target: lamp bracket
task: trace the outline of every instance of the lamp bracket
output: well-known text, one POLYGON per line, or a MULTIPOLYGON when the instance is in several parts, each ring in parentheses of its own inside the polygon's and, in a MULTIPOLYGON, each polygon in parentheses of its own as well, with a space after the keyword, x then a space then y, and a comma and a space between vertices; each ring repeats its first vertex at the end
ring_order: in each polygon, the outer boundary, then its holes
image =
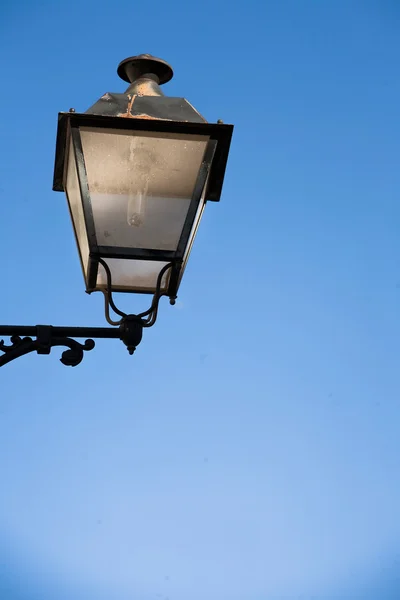
MULTIPOLYGON (((91 259, 95 260, 105 269, 107 285, 105 290, 100 290, 103 292, 105 300, 105 317, 108 323, 114 326, 121 325, 124 319, 131 318, 139 319, 143 327, 151 327, 156 321, 158 311, 158 307, 160 299, 165 293, 161 291, 163 276, 173 267, 172 263, 169 263, 162 268, 157 278, 156 288, 151 305, 149 309, 137 315, 128 315, 119 309, 115 304, 112 294, 112 278, 110 269, 106 261, 99 257, 91 255, 91 259), (110 308, 121 318, 117 320, 112 319, 110 315, 110 308)), ((171 304, 175 304, 175 299, 171 298, 171 304)))
POLYGON ((83 360, 84 352, 94 349, 95 343, 92 339, 88 339, 82 344, 69 337, 69 329, 73 335, 75 328, 63 328, 63 335, 58 334, 60 328, 49 326, 39 325, 33 328, 13 327, 6 328, 0 327, 3 333, 5 328, 10 330, 10 345, 5 345, 4 340, 0 340, 0 351, 4 354, 0 356, 0 367, 13 360, 31 352, 35 351, 39 354, 50 354, 51 348, 57 346, 66 346, 68 349, 63 352, 60 360, 65 366, 76 366, 83 360), (22 336, 14 332, 22 329, 29 331, 30 335, 22 336), (35 329, 34 335, 37 339, 32 339, 31 329, 35 329))
POLYGON ((106 302, 105 307, 106 320, 114 327, 99 328, 93 327, 56 327, 47 325, 27 326, 0 326, 0 335, 9 336, 11 344, 6 345, 4 340, 0 340, 0 367, 24 355, 35 351, 39 354, 50 354, 52 347, 65 345, 68 349, 63 352, 60 361, 67 366, 76 366, 82 361, 85 351, 91 351, 96 345, 92 338, 115 339, 120 339, 126 346, 131 356, 142 339, 143 328, 152 326, 156 321, 160 297, 164 295, 161 291, 162 278, 168 270, 172 267, 171 263, 163 267, 158 275, 156 290, 150 308, 146 311, 137 315, 124 313, 117 308, 112 297, 111 284, 111 274, 107 263, 101 259, 96 259, 105 268, 107 276, 107 289, 104 293, 106 302), (114 321, 110 318, 109 311, 110 306, 119 317, 119 321, 114 321), (75 338, 87 338, 84 343, 76 342, 75 338))

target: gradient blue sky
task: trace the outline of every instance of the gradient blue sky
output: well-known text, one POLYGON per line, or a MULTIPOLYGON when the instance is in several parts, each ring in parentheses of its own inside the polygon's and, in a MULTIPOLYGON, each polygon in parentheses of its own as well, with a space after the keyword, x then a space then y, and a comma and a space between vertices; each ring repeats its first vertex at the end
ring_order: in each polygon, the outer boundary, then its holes
MULTIPOLYGON (((2 253, 1 321, 6 324, 104 325, 102 297, 86 296, 64 196, 51 191, 57 113, 72 107, 83 112, 106 91, 121 92, 127 86, 115 75, 118 62, 128 56, 148 51, 172 63, 176 76, 165 88, 166 94, 186 97, 207 118, 236 124, 222 201, 208 206, 175 308, 164 302, 157 325, 147 333, 134 358, 117 342, 100 342, 77 369, 63 367, 55 350, 49 358, 31 354, 5 367, 0 374, 0 597, 8 600, 155 600, 398 599, 400 595, 400 464, 399 409, 400 288, 399 197, 400 5, 394 0, 311 0, 167 2, 3 1, 0 10, 1 100, 0 135, 0 234, 2 253)), ((121 304, 132 312, 144 306, 144 298, 124 297, 121 304)))

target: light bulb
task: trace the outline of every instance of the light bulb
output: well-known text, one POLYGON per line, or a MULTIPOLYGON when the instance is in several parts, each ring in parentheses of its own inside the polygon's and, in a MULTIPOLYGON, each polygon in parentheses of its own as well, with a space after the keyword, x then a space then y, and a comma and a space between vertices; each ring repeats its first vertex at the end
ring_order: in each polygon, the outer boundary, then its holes
POLYGON ((144 223, 145 217, 145 211, 148 185, 148 181, 144 181, 137 192, 129 194, 128 206, 127 211, 127 221, 129 226, 134 227, 140 227, 144 223))
POLYGON ((135 173, 135 178, 136 190, 129 193, 127 212, 127 222, 130 227, 140 227, 145 222, 145 211, 149 180, 148 167, 149 169, 148 154, 143 148, 138 147, 137 138, 133 136, 130 141, 129 156, 129 163, 133 172, 135 173))

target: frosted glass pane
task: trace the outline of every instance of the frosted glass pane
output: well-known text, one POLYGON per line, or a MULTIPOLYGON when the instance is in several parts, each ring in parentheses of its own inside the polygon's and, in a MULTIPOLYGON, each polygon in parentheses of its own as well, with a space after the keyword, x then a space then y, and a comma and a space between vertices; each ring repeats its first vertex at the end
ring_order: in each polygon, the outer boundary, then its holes
MULTIPOLYGON (((157 278, 162 268, 169 263, 152 261, 121 259, 111 259, 107 258, 106 261, 111 271, 112 281, 113 288, 123 288, 130 291, 154 292, 156 288, 157 278)), ((96 289, 105 289, 107 285, 106 275, 103 267, 99 265, 96 289)), ((169 281, 170 273, 169 269, 163 277, 161 290, 166 291, 169 281)))
POLYGON ((73 222, 79 250, 82 267, 85 277, 86 277, 88 266, 89 252, 89 248, 86 229, 79 185, 73 148, 72 140, 71 138, 68 158, 67 175, 65 188, 71 215, 73 222))
POLYGON ((94 128, 81 127, 81 136, 98 244, 107 246, 176 251, 208 140, 206 136, 109 130, 105 132, 94 128))

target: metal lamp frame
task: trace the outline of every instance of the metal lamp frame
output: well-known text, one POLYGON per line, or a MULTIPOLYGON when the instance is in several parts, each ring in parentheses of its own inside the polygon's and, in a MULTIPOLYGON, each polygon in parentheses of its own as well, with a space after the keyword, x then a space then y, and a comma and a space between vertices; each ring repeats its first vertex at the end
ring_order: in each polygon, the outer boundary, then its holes
MULTIPOLYGON (((194 123, 141 119, 129 119, 121 117, 71 113, 60 113, 58 130, 55 169, 53 188, 56 191, 64 191, 66 165, 71 158, 68 154, 69 142, 72 138, 72 145, 79 183, 90 254, 89 264, 81 266, 87 267, 86 290, 89 294, 95 290, 99 263, 98 258, 107 259, 132 259, 172 263, 167 295, 171 298, 176 297, 184 265, 184 257, 194 222, 198 206, 204 192, 206 200, 218 201, 226 165, 227 155, 233 128, 228 125, 220 125, 204 123, 194 123), (85 163, 79 127, 95 127, 102 131, 109 129, 130 131, 160 133, 201 135, 209 138, 203 159, 200 167, 185 221, 177 247, 175 251, 98 245, 85 163)), ((122 292, 149 293, 149 290, 128 290, 114 286, 114 291, 122 292)), ((75 237, 79 246, 74 224, 75 237)))
MULTIPOLYGON (((193 241, 193 230, 200 201, 219 201, 221 193, 233 129, 233 125, 224 125, 221 120, 216 124, 209 124, 185 98, 165 97, 159 86, 170 80, 173 74, 172 68, 164 61, 148 54, 126 58, 118 67, 120 77, 131 84, 124 94, 107 92, 85 113, 76 113, 73 108, 67 113, 59 113, 53 186, 54 191, 65 191, 66 167, 71 157, 75 162, 89 247, 88 265, 81 264, 86 275, 86 291, 90 293, 98 290, 103 292, 105 299, 105 318, 112 327, 55 327, 46 325, 28 326, 0 325, 0 336, 10 336, 10 345, 0 339, 0 367, 21 356, 35 351, 39 354, 50 354, 52 347, 66 346, 60 360, 66 366, 76 366, 81 362, 85 352, 93 349, 95 345, 93 338, 104 339, 120 339, 132 355, 142 338, 143 329, 150 327, 156 322, 160 297, 169 296, 171 305, 175 303, 177 292, 193 241), (175 251, 105 246, 98 244, 97 240, 80 131, 80 127, 98 128, 103 131, 114 129, 142 132, 197 135, 207 137, 208 141, 196 181, 183 228, 175 251), (106 259, 131 259, 162 262, 167 263, 160 270, 155 288, 144 290, 119 288, 113 285, 111 272, 106 259), (138 314, 126 314, 115 305, 112 292, 154 293, 149 309, 138 314), (99 265, 104 268, 106 275, 106 289, 96 286, 99 265), (68 157, 71 139, 74 156, 68 157), (163 278, 168 275, 168 285, 163 287, 163 278), (84 343, 78 342, 75 338, 85 338, 84 343), (114 311, 116 318, 111 317, 110 310, 114 311)), ((71 214, 75 236, 78 242, 74 221, 71 214)))

